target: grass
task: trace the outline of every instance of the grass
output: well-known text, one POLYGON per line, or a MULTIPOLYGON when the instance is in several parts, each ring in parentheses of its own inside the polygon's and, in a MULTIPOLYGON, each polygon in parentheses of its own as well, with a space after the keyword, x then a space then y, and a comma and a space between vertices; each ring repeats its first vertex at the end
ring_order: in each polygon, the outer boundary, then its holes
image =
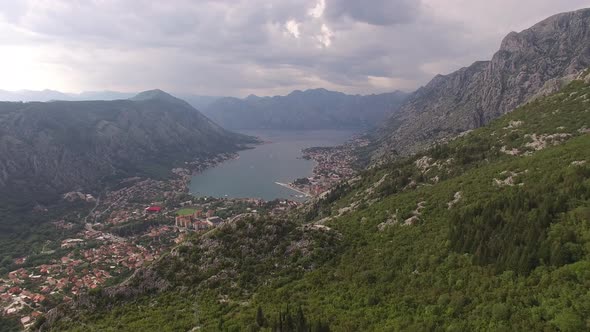
POLYGON ((198 210, 194 208, 185 208, 178 210, 176 213, 177 215, 182 216, 191 215, 193 214, 198 210))

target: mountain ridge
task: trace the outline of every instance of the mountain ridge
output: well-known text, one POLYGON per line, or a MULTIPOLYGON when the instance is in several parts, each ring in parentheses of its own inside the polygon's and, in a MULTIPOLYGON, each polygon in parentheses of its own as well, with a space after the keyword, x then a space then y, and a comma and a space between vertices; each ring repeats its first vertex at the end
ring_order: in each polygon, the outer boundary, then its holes
POLYGON ((398 91, 376 95, 349 95, 339 92, 318 88, 319 89, 295 90, 284 96, 274 96, 260 97, 251 95, 243 99, 232 97, 221 98, 211 104, 207 108, 203 109, 203 113, 224 127, 230 129, 312 129, 369 128, 374 126, 390 114, 395 112, 406 96, 405 92, 398 91))
POLYGON ((152 165, 171 169, 173 164, 191 160, 197 157, 238 150, 243 142, 252 142, 246 136, 229 132, 214 123, 187 103, 160 90, 145 92, 137 96, 136 100, 94 101, 64 101, 20 103, 16 102, 0 102, 0 154, 4 157, 0 161, 0 191, 12 190, 14 196, 35 198, 46 193, 57 195, 82 187, 91 187, 95 190, 100 178, 117 174, 133 174, 152 165))
POLYGON ((559 84, 552 88, 550 83, 555 80, 565 79, 571 81, 576 75, 590 66, 590 8, 577 11, 555 15, 536 24, 532 27, 519 32, 511 32, 502 40, 500 48, 489 61, 479 61, 446 75, 438 75, 426 85, 410 95, 405 103, 387 121, 375 134, 377 150, 374 159, 383 156, 407 155, 432 145, 438 141, 481 126, 495 118, 510 111, 529 100, 545 87, 544 95, 553 92, 557 89, 559 84))

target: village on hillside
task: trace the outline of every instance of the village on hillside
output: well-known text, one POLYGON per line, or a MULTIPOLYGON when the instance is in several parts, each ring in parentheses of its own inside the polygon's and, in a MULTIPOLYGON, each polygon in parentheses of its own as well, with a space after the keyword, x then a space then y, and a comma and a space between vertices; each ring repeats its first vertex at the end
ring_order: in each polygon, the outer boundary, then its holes
MULTIPOLYGON (((82 204, 88 208, 84 215, 49 221, 53 227, 63 235, 59 240, 47 242, 42 251, 31 256, 14 259, 11 272, 0 278, 0 314, 18 318, 25 329, 31 329, 39 317, 58 304, 74 301, 79 294, 114 285, 128 278, 136 270, 159 259, 163 254, 192 234, 207 232, 226 223, 231 223, 242 218, 256 218, 262 216, 280 216, 299 206, 299 202, 288 200, 266 201, 254 198, 228 198, 196 197, 186 192, 193 171, 199 171, 236 156, 230 154, 203 164, 189 164, 190 169, 178 168, 172 170, 174 177, 165 181, 135 177, 123 180, 118 188, 102 195, 78 192, 64 193, 63 200, 72 204, 82 204)), ((367 143, 358 137, 341 147, 329 148, 311 148, 303 151, 303 157, 316 161, 313 177, 294 181, 286 186, 310 196, 317 196, 354 173, 352 151, 356 147, 367 143)))
POLYGON ((354 152, 360 148, 365 147, 369 144, 369 140, 364 137, 357 136, 344 144, 339 146, 329 147, 313 147, 302 150, 303 158, 316 161, 313 171, 312 177, 296 179, 288 186, 300 192, 304 193, 308 196, 313 197, 318 196, 327 191, 340 182, 353 176, 356 172, 354 168, 356 161, 356 155, 354 152))
POLYGON ((95 204, 90 213, 81 220, 59 220, 52 223, 53 227, 63 232, 67 237, 47 245, 44 251, 32 257, 21 257, 13 261, 14 270, 0 280, 0 310, 3 315, 18 317, 24 328, 30 328, 43 313, 58 304, 73 301, 78 294, 115 284, 130 276, 135 270, 158 259, 164 253, 191 233, 208 231, 225 223, 232 222, 240 218, 283 214, 301 204, 296 202, 284 200, 268 202, 258 199, 236 199, 204 197, 198 198, 186 193, 186 177, 170 181, 159 181, 148 179, 130 179, 127 187, 108 193, 105 197, 95 198, 88 194, 69 194, 67 200, 85 200, 88 204, 95 204), (44 262, 36 265, 37 260, 44 262))

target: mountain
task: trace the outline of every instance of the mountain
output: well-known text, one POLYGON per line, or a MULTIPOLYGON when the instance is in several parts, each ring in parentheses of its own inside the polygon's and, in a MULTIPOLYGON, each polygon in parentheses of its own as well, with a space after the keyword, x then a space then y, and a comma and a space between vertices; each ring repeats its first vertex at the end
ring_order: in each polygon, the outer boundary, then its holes
POLYGON ((180 94, 179 97, 184 100, 186 101, 198 110, 203 110, 210 106, 213 103, 223 97, 209 96, 196 95, 188 94, 180 94))
POLYGON ((243 99, 228 97, 219 99, 203 109, 203 113, 224 127, 230 129, 326 129, 349 128, 365 128, 374 126, 390 114, 396 111, 399 106, 405 99, 406 93, 398 91, 391 93, 364 96, 356 95, 348 95, 323 89, 314 89, 303 91, 295 91, 286 96, 260 97, 252 95, 243 99))
POLYGON ((537 99, 465 135, 412 156, 364 170, 358 177, 342 184, 321 199, 311 202, 286 217, 265 217, 241 219, 205 233, 193 235, 155 263, 140 270, 121 285, 93 290, 79 297, 76 304, 62 304, 48 314, 44 327, 56 331, 117 330, 290 331, 478 331, 491 330, 541 331, 581 331, 588 329, 590 270, 590 69, 557 93, 537 99))
POLYGON ((150 90, 144 91, 128 99, 135 101, 139 102, 146 101, 154 101, 171 103, 190 107, 190 104, 183 100, 175 97, 159 89, 150 90))
POLYGON ((500 49, 493 57, 491 61, 480 61, 448 75, 438 75, 429 83, 410 95, 404 105, 388 119, 387 123, 376 133, 379 149, 378 155, 407 154, 418 151, 441 139, 449 138, 465 131, 479 127, 537 96, 553 92, 590 65, 590 8, 577 11, 555 15, 519 33, 513 32, 507 35, 502 42, 500 49))
MULTIPOLYGON (((28 90, 12 91, 0 90, 0 101, 20 101, 25 102, 34 101, 38 101, 42 102, 58 100, 74 101, 95 100, 112 100, 129 99, 136 95, 136 93, 132 93, 112 91, 87 91, 79 93, 65 93, 53 90, 44 90, 40 91, 28 90)), ((179 94, 180 98, 186 101, 194 107, 199 110, 208 106, 221 97, 195 95, 189 94, 179 94)))
POLYGON ((140 175, 163 176, 175 165, 197 158, 239 149, 242 143, 252 141, 248 137, 226 131, 211 121, 187 103, 160 90, 142 92, 130 100, 100 101, 63 101, 18 103, 4 102, 0 104, 0 194, 10 193, 9 200, 44 202, 66 192, 79 189, 98 190, 106 178, 140 175))

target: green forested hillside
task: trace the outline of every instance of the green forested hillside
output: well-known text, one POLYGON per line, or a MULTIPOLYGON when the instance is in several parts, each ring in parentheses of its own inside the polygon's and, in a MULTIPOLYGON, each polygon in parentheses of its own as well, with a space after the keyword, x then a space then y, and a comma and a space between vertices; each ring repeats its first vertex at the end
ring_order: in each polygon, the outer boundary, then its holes
MULTIPOLYGON (((246 220, 226 226, 207 236, 192 238, 152 268, 171 285, 159 294, 142 286, 146 293, 138 298, 107 296, 108 291, 97 291, 85 298, 75 312, 51 321, 54 330, 102 331, 143 330, 171 331, 198 328, 205 331, 387 331, 391 330, 444 331, 578 331, 590 329, 590 129, 590 84, 576 81, 555 95, 532 102, 482 128, 410 158, 368 170, 349 183, 341 186, 325 199, 303 209, 287 220, 246 220)), ((144 280, 138 277, 132 284, 143 285, 144 280)))
POLYGON ((99 101, 10 102, 0 102, 0 273, 6 273, 13 259, 41 251, 46 240, 56 240, 60 232, 47 222, 86 212, 92 204, 69 204, 61 199, 64 193, 80 190, 98 196, 107 187, 127 177, 140 176, 155 178, 170 177, 172 168, 185 165, 187 161, 202 160, 224 153, 238 151, 244 144, 254 142, 253 138, 224 130, 183 101, 158 90, 143 92, 132 100, 99 101))

